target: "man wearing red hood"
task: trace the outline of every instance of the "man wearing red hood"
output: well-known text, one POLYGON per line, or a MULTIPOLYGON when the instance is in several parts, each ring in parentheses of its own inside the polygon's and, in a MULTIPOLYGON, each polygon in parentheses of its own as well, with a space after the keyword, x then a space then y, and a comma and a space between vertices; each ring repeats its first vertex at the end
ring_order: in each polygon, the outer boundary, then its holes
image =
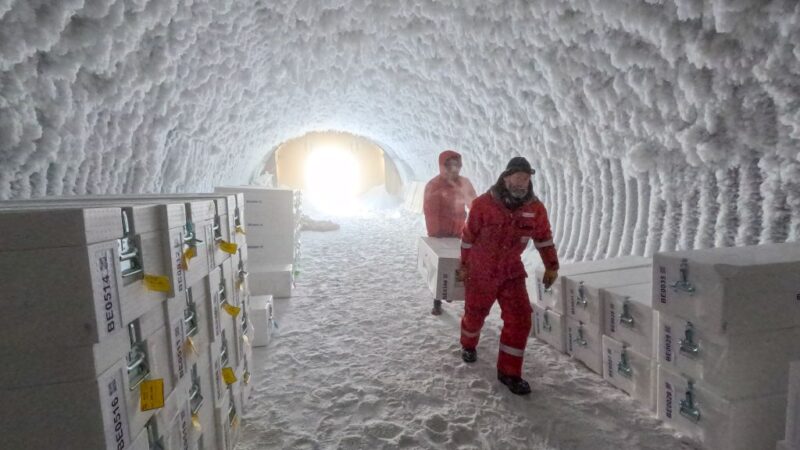
MULTIPOLYGON (((459 175, 462 164, 461 155, 453 150, 446 150, 439 155, 439 175, 430 180, 425 187, 423 207, 428 235, 432 237, 460 237, 466 220, 466 209, 477 196, 473 184, 465 177, 459 175)), ((441 300, 434 299, 432 314, 437 315, 441 314, 441 300)))

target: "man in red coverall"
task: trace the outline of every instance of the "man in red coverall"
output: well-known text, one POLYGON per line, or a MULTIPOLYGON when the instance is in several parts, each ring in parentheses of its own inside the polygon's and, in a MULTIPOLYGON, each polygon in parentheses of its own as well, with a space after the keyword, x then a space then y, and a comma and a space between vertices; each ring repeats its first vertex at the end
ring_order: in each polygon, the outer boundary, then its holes
MULTIPOLYGON (((468 178, 459 175, 462 166, 461 155, 454 151, 448 150, 439 154, 439 164, 440 174, 429 181, 425 188, 423 206, 428 236, 433 237, 460 237, 466 218, 466 209, 476 197, 475 189, 468 178)), ((437 315, 441 314, 441 300, 435 299, 432 314, 437 315)))
POLYGON ((462 359, 469 364, 477 359, 476 348, 484 321, 496 299, 500 305, 503 323, 497 363, 498 379, 515 394, 522 395, 530 393, 530 386, 521 376, 524 353, 531 325, 531 308, 525 282, 526 274, 521 256, 531 239, 538 250, 546 268, 542 283, 548 288, 556 280, 559 264, 545 207, 532 191, 531 175, 536 173, 524 157, 514 157, 494 186, 486 193, 474 200, 462 236, 462 248, 460 276, 466 283, 465 311, 461 323, 462 359))

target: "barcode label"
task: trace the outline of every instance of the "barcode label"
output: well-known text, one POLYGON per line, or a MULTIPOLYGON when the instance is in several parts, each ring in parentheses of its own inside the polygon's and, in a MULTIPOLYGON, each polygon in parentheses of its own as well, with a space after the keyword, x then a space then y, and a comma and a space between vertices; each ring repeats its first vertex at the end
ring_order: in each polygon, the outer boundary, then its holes
POLYGON ((129 432, 126 402, 125 395, 126 391, 123 384, 123 378, 122 369, 112 369, 109 374, 100 380, 100 393, 101 397, 106 444, 106 449, 115 449, 120 450, 129 447, 132 442, 129 432))
POLYGON ((96 315, 98 327, 98 337, 101 338, 115 333, 122 328, 122 321, 120 315, 120 303, 117 280, 116 262, 113 249, 107 248, 95 253, 93 283, 94 287, 96 315))

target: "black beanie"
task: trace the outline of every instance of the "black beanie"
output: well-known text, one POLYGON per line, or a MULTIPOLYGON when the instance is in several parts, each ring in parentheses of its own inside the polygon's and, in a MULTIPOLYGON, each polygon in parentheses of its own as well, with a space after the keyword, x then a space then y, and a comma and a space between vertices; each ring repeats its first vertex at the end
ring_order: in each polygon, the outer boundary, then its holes
POLYGON ((502 175, 504 177, 511 175, 518 172, 523 172, 528 173, 532 175, 535 174, 535 170, 531 168, 530 164, 525 157, 518 156, 511 159, 502 175))

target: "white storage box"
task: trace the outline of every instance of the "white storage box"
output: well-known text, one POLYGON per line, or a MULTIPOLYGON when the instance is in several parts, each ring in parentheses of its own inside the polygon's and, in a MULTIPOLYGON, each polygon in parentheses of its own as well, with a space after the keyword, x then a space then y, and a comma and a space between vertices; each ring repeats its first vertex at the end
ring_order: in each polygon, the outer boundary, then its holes
POLYGON ((646 267, 601 272, 592 274, 583 274, 565 277, 564 282, 566 286, 568 315, 584 322, 593 324, 599 328, 603 328, 603 312, 602 299, 600 293, 600 289, 649 283, 652 268, 646 267))
POLYGON ((708 449, 740 450, 769 449, 783 436, 786 404, 786 394, 781 394, 738 400, 731 400, 718 396, 702 382, 690 383, 689 379, 660 365, 658 372, 658 417, 679 431, 698 440, 708 449))
POLYGON ((800 345, 791 345, 800 341, 800 328, 795 328, 742 335, 714 335, 688 321, 661 313, 658 317, 659 346, 658 357, 659 364, 679 373, 683 373, 698 381, 702 381, 717 392, 733 399, 775 393, 786 392, 789 362, 800 358, 800 345))
POLYGON ((97 379, 73 383, 39 386, 0 391, 4 404, 0 411, 0 432, 3 448, 13 449, 46 450, 52 449, 75 450, 115 448, 122 445, 129 446, 140 430, 130 425, 127 404, 129 396, 124 380, 126 376, 125 360, 115 364, 97 379))
MULTIPOLYGON (((55 343, 33 340, 27 345, 23 347, 15 345, 0 343, 0 359, 3 363, 4 370, 0 370, 0 389, 10 389, 31 386, 84 381, 95 379, 128 354, 132 344, 126 328, 99 343, 80 346, 65 346, 55 343)), ((157 309, 149 312, 139 320, 142 336, 147 337, 164 326, 163 314, 157 309)))
POLYGON ((293 271, 293 266, 288 265, 282 266, 263 267, 263 271, 251 271, 248 277, 248 287, 252 295, 272 295, 276 298, 286 298, 291 297, 292 290, 294 282, 293 271))
POLYGON ((443 238, 421 237, 418 242, 418 269, 425 280, 434 299, 450 301, 462 301, 465 297, 464 282, 456 280, 456 271, 460 268, 461 242, 459 238, 443 238))
POLYGON ((800 360, 790 363, 788 394, 787 419, 785 433, 785 437, 787 448, 800 449, 800 360))
POLYGON ((543 341, 562 353, 566 353, 566 316, 556 312, 548 307, 535 302, 532 304, 533 310, 533 322, 532 330, 534 334, 538 339, 543 341))
POLYGON ((538 261, 533 270, 534 275, 527 278, 528 289, 534 299, 562 315, 567 311, 565 277, 624 269, 640 267, 650 267, 653 259, 636 256, 628 256, 594 261, 581 262, 562 265, 559 269, 559 276, 555 282, 549 289, 545 289, 541 282, 545 268, 538 261))
POLYGON ((647 357, 618 341, 603 335, 603 377, 611 384, 625 392, 640 403, 646 408, 655 411, 656 403, 655 383, 656 379, 656 366, 651 358, 647 357))
POLYGON ((652 309, 651 287, 649 283, 622 287, 609 288, 601 290, 602 302, 605 310, 603 332, 610 337, 627 344, 634 350, 648 358, 654 359, 656 344, 654 336, 657 336, 657 323, 653 317, 659 313, 652 309))
POLYGON ((295 201, 297 195, 296 191, 284 189, 277 189, 255 186, 242 186, 240 187, 218 187, 214 189, 218 192, 243 192, 246 212, 245 225, 250 256, 250 266, 252 270, 260 270, 267 266, 295 264, 295 247, 298 238, 297 229, 300 214, 295 201))
POLYGON ((269 344, 273 330, 273 322, 274 318, 273 311, 273 298, 271 295, 251 296, 251 311, 250 315, 255 334, 253 344, 254 347, 263 347, 269 344))
POLYGON ((742 334, 757 331, 800 326, 800 243, 781 243, 755 246, 720 248, 656 254, 654 258, 653 285, 654 308, 663 313, 684 318, 715 334, 742 334))
POLYGON ((579 321, 571 317, 566 317, 567 334, 566 339, 567 353, 584 364, 589 369, 598 374, 602 374, 602 334, 600 330, 597 326, 579 321))

